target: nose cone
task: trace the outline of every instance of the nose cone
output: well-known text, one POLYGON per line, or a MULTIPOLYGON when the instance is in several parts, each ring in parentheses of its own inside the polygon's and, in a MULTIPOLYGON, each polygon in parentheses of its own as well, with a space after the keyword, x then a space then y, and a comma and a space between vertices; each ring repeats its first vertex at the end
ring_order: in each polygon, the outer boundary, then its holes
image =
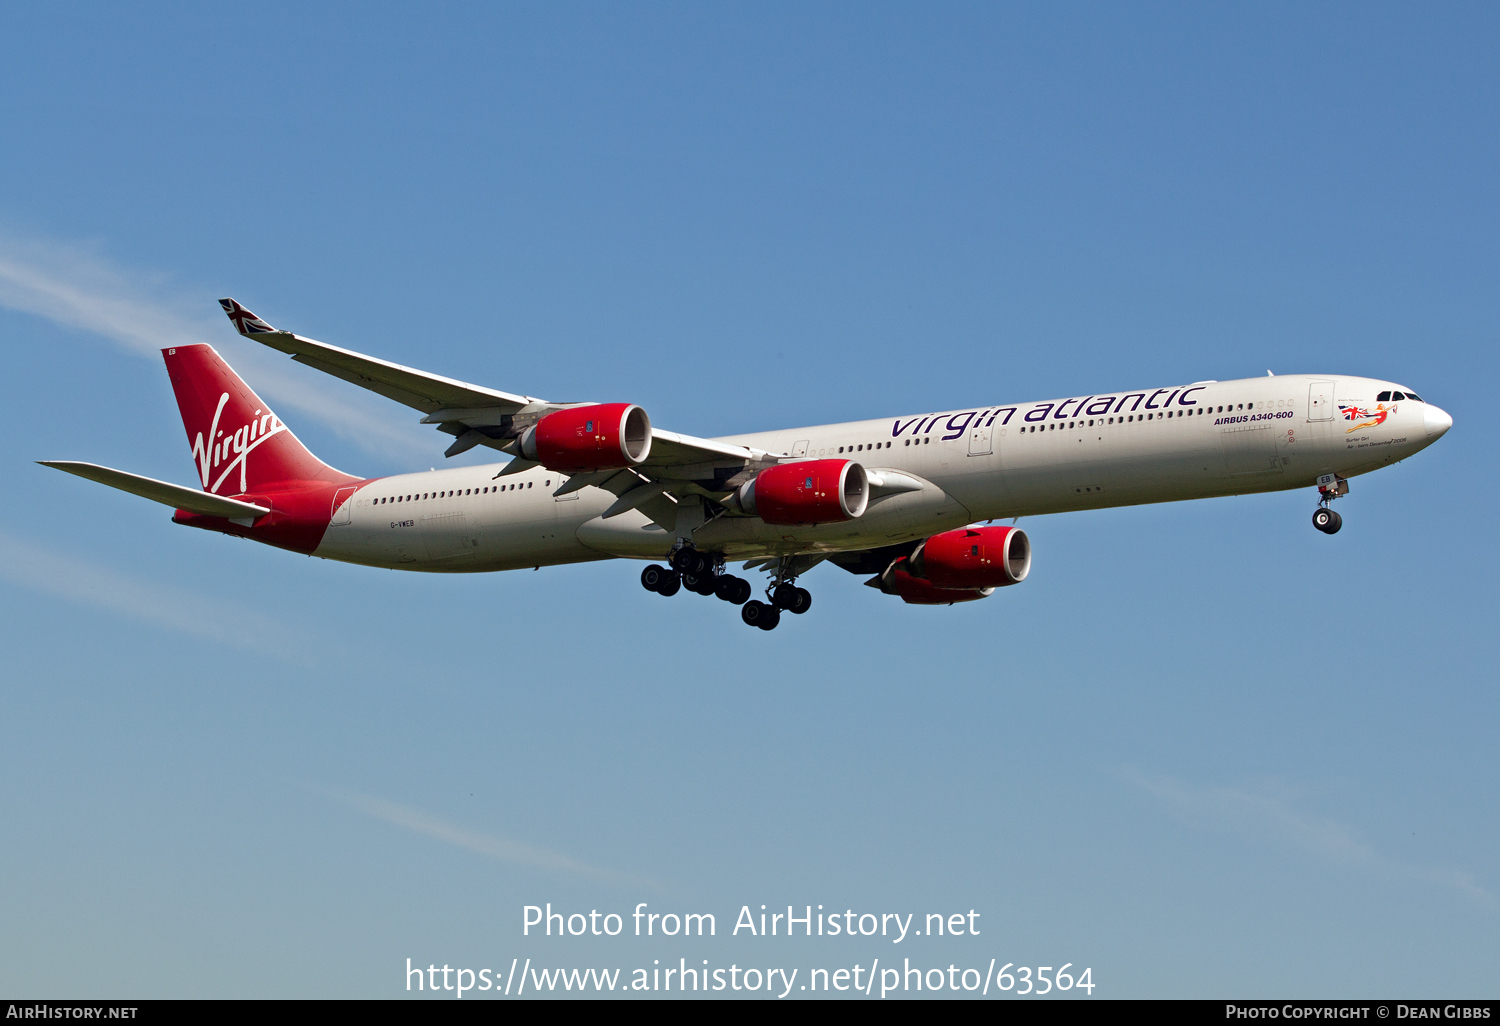
POLYGON ((1424 422, 1426 433, 1430 441, 1434 441, 1448 431, 1454 422, 1450 415, 1438 407, 1429 404, 1424 406, 1424 422))

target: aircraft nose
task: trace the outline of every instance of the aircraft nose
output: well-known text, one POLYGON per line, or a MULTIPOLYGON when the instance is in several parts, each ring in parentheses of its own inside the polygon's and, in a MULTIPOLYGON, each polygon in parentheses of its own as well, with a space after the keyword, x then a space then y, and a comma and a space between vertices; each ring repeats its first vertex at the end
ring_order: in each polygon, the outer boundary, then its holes
POLYGON ((1430 440, 1436 440, 1449 430, 1453 423, 1452 417, 1440 408, 1427 403, 1424 407, 1424 422, 1427 435, 1430 440))

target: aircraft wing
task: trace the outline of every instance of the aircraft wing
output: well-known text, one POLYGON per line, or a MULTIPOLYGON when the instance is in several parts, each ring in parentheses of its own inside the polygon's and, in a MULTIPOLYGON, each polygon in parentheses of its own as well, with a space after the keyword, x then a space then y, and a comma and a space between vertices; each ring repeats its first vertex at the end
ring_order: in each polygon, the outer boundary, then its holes
POLYGON ((204 492, 197 489, 173 484, 85 462, 67 461, 37 461, 42 465, 50 467, 141 496, 174 508, 204 515, 231 518, 253 518, 270 512, 269 508, 204 492))
MULTIPOLYGON (((481 444, 515 455, 512 441, 521 430, 553 411, 587 403, 554 403, 533 397, 494 390, 396 364, 276 329, 229 297, 219 301, 235 328, 245 337, 292 356, 297 361, 397 401, 425 413, 421 423, 433 424, 441 431, 458 437, 444 455, 453 456, 481 444)), ((727 474, 757 462, 776 462, 777 458, 761 451, 653 428, 649 458, 637 468, 648 479, 722 482, 727 474)), ((512 463, 516 471, 535 465, 518 458, 512 463)))
POLYGON ((445 409, 478 409, 514 412, 543 400, 489 389, 411 368, 275 329, 229 297, 219 302, 241 335, 289 355, 293 359, 429 414, 445 409))

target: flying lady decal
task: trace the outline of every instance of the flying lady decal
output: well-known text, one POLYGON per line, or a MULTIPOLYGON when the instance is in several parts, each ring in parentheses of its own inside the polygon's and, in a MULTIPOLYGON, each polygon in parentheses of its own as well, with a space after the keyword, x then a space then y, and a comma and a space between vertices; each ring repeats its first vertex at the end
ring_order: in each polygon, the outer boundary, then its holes
POLYGON ((1377 405, 1373 412, 1357 406, 1339 404, 1344 420, 1359 422, 1346 429, 1346 434, 1366 428, 1375 427, 1383 424, 1390 415, 1396 412, 1397 404, 1392 404, 1388 407, 1382 403, 1377 405))

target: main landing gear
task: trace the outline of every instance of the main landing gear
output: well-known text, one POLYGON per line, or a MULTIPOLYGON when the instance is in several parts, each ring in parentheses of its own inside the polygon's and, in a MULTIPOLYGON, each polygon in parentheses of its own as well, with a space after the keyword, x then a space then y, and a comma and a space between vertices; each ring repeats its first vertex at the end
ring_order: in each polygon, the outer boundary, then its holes
POLYGON ((1342 525, 1342 517, 1327 506, 1332 500, 1348 493, 1349 487, 1347 481, 1335 474, 1319 476, 1318 483, 1321 503, 1312 518, 1313 526, 1318 530, 1329 535, 1337 534, 1342 525))
POLYGON ((810 592, 795 585, 795 578, 787 574, 784 559, 768 592, 769 604, 751 600, 743 605, 741 615, 745 623, 766 630, 774 629, 779 623, 783 610, 800 615, 810 610, 812 599, 810 592))
POLYGON ((641 572, 641 583, 646 589, 665 596, 673 595, 683 588, 705 596, 713 596, 741 607, 741 617, 746 624, 771 631, 778 625, 783 610, 801 615, 811 607, 812 597, 807 590, 796 586, 791 578, 778 577, 769 592, 770 603, 750 599, 754 587, 744 579, 724 572, 719 557, 684 546, 672 554, 670 568, 652 564, 641 572))
POLYGON ((705 596, 714 596, 737 605, 744 604, 754 592, 751 584, 743 579, 724 573, 714 560, 692 550, 683 549, 678 554, 685 552, 691 555, 681 559, 674 556, 674 566, 670 568, 657 565, 649 565, 641 572, 641 584, 648 590, 666 596, 674 595, 683 588, 705 596))

